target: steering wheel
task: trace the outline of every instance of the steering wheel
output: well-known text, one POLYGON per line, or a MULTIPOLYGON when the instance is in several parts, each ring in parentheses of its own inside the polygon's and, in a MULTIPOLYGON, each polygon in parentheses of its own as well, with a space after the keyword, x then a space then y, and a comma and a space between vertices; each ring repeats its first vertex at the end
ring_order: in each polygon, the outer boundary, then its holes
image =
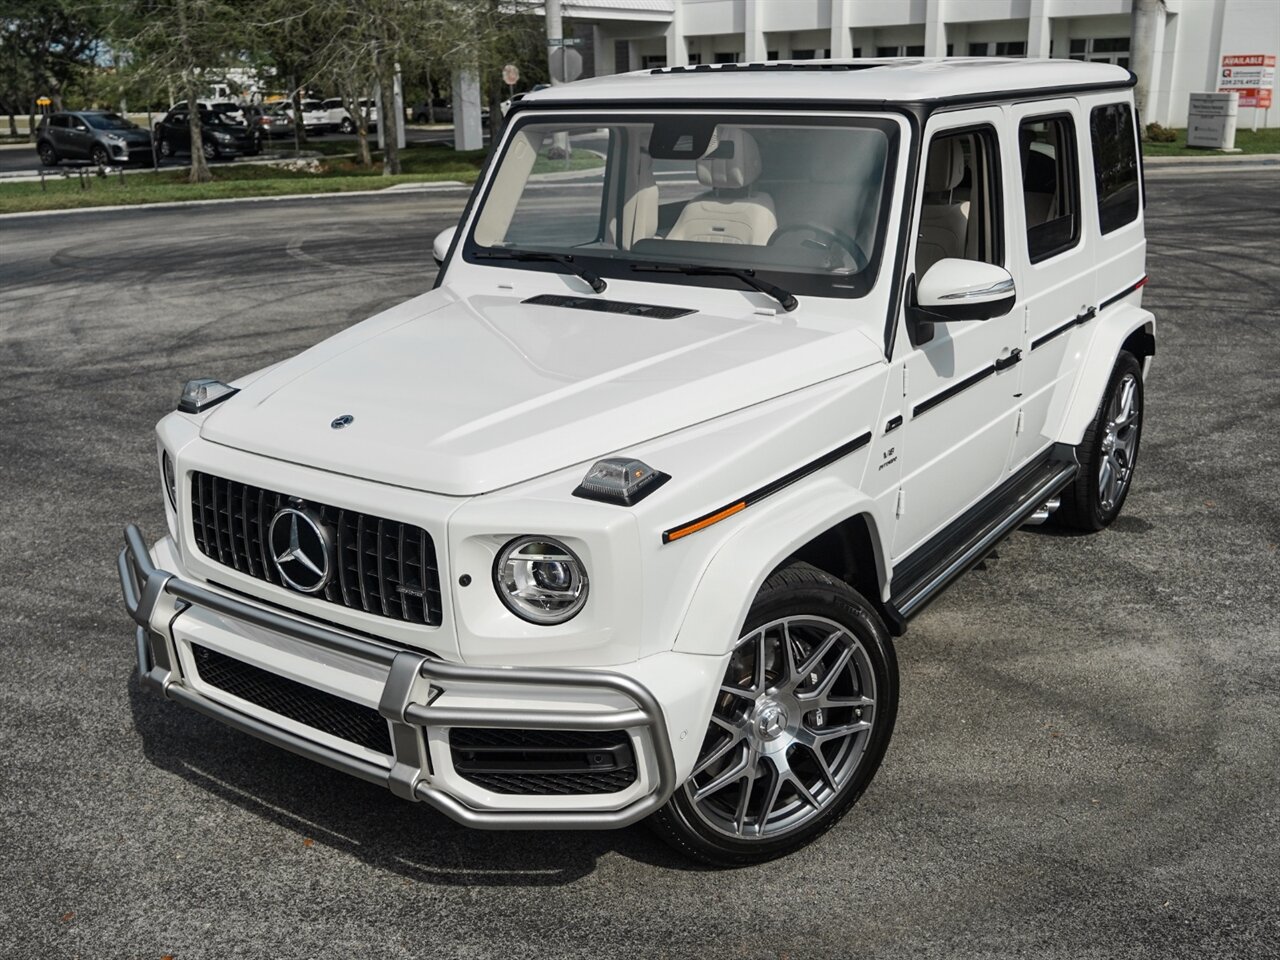
MULTIPOLYGON (((857 271, 865 269, 869 261, 862 249, 853 238, 842 232, 807 223, 789 225, 776 231, 767 242, 768 247, 777 245, 780 238, 796 233, 806 232, 817 235, 817 239, 802 241, 802 245, 812 245, 827 251, 837 247, 848 253, 857 271), (825 239, 827 243, 821 243, 825 239)), ((837 265, 832 263, 833 268, 837 265)))

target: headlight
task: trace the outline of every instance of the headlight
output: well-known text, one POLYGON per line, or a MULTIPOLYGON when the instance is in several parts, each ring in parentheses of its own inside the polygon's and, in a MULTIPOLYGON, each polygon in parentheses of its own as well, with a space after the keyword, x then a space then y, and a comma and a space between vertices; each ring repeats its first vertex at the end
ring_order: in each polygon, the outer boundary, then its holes
POLYGON ((122 146, 126 144, 125 138, 117 134, 107 134, 105 138, 108 141, 113 144, 122 146))
POLYGON ((178 406, 180 412, 197 414, 233 396, 239 390, 223 382, 213 379, 201 378, 188 381, 184 386, 178 406))
POLYGON ((531 623, 548 625, 566 622, 581 611, 587 600, 589 585, 586 569, 577 556, 564 544, 548 537, 522 536, 508 543, 498 555, 493 572, 495 589, 508 608, 519 617, 531 623))
POLYGON ((226 142, 233 139, 232 135, 221 131, 213 131, 212 136, 217 140, 226 142))
POLYGON ((170 505, 176 512, 177 508, 176 500, 177 486, 175 469, 170 456, 166 450, 162 455, 162 472, 165 488, 170 505))

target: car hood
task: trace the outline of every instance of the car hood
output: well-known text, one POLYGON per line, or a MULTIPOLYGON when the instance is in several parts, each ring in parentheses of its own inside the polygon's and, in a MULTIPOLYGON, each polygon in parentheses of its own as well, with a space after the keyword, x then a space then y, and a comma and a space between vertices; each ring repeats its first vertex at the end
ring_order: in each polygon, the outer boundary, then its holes
POLYGON ((211 412, 201 427, 204 439, 266 456, 413 489, 458 496, 484 493, 628 448, 644 441, 785 394, 883 360, 878 345, 854 330, 832 332, 798 323, 792 315, 728 317, 699 312, 672 320, 523 303, 517 298, 485 295, 464 299, 437 290, 354 327, 269 370, 211 412), (333 422, 348 415, 352 422, 338 429, 333 422))

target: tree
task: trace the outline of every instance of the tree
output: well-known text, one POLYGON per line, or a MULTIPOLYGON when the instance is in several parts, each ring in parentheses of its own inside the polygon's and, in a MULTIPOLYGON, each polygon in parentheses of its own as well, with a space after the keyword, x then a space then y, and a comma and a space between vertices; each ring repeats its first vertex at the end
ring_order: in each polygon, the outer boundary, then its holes
MULTIPOLYGON (((1 0, 0 5, 0 35, 3 39, 3 54, 0 58, 0 99, 10 116, 10 129, 15 130, 12 118, 16 110, 23 110, 34 120, 36 97, 49 95, 55 110, 63 109, 63 95, 76 79, 93 68, 101 47, 103 19, 99 5, 68 0, 1 0)), ((34 121, 30 127, 34 137, 34 121)))

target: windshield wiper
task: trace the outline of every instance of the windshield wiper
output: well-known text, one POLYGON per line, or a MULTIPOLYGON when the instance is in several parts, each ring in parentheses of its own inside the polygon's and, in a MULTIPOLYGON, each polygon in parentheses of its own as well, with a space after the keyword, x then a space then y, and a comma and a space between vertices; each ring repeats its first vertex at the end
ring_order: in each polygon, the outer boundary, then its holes
POLYGON ((775 299, 783 308, 784 312, 792 312, 798 305, 798 301, 790 292, 776 285, 763 280, 756 276, 755 270, 748 268, 653 263, 651 264, 632 264, 631 269, 637 272, 661 272, 678 273, 690 276, 727 276, 736 278, 746 285, 775 299))
POLYGON ((577 264, 573 255, 527 250, 499 248, 474 252, 474 258, 484 260, 541 261, 558 263, 587 282, 595 293, 603 293, 608 285, 602 278, 588 267, 577 264))

